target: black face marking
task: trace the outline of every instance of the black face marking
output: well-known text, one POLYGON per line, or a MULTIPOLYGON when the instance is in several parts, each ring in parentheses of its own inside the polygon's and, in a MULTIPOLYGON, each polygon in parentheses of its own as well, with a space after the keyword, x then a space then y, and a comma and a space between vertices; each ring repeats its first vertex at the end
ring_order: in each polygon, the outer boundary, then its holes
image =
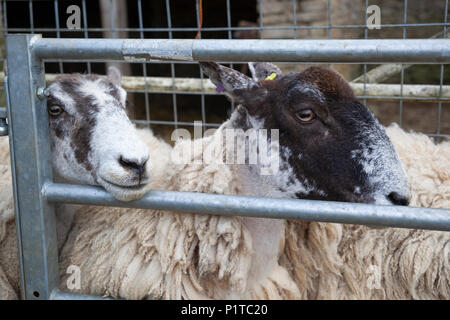
MULTIPOLYGON (((62 114, 61 117, 57 118, 50 118, 50 127, 58 138, 63 139, 66 135, 68 133, 64 128, 66 122, 70 121, 70 115, 66 114, 62 114)), ((54 105, 62 106, 65 104, 64 103, 55 97, 50 95, 47 99, 47 107, 53 106, 54 105)))
POLYGON ((88 171, 92 171, 92 165, 88 160, 88 156, 91 151, 91 141, 92 129, 95 125, 96 119, 92 117, 88 119, 87 118, 86 123, 78 123, 78 130, 75 131, 71 138, 70 146, 71 146, 74 152, 75 158, 79 164, 83 165, 88 171))
MULTIPOLYGON (((209 63, 202 64, 203 69, 214 83, 227 82, 232 88, 227 91, 240 105, 231 119, 231 127, 248 129, 249 117, 264 120, 264 129, 279 129, 281 159, 280 170, 292 169, 292 174, 284 181, 284 185, 276 187, 283 192, 289 192, 294 196, 299 198, 359 202, 375 202, 375 195, 380 188, 373 183, 378 170, 384 175, 395 171, 400 179, 404 177, 399 170, 399 162, 391 162, 392 168, 385 168, 378 158, 380 153, 385 151, 393 154, 384 158, 387 162, 395 158, 395 150, 384 147, 391 144, 384 130, 369 110, 357 100, 347 82, 336 73, 330 70, 314 67, 309 68, 301 73, 293 73, 286 76, 266 81, 260 79, 257 85, 241 85, 247 80, 235 72, 209 63), (314 115, 313 119, 300 123, 295 116, 300 110, 310 110, 314 115), (291 193, 298 185, 304 185, 304 190, 291 193), (284 155, 283 150, 289 151, 284 155)), ((266 74, 262 70, 258 70, 259 77, 266 74)), ((403 188, 402 182, 398 182, 399 188, 403 188)))

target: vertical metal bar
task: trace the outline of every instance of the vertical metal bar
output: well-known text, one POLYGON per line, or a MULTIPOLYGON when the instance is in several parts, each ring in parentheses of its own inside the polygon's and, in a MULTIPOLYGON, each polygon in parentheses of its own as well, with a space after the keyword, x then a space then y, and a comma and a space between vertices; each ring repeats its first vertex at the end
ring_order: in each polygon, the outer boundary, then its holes
MULTIPOLYGON (((57 38, 60 38, 60 30, 59 17, 58 0, 54 0, 54 7, 55 19, 55 23, 57 31, 57 38)), ((62 60, 59 60, 58 65, 59 63, 59 72, 62 73, 64 72, 62 60)))
MULTIPOLYGON (((228 38, 228 39, 232 39, 231 22, 231 13, 230 0, 227 0, 226 2, 227 20, 228 38)), ((231 107, 231 112, 233 112, 235 108, 234 100, 233 102, 232 99, 230 103, 231 107)), ((234 68, 234 64, 232 62, 229 67, 234 68)))
MULTIPOLYGON (((437 127, 436 134, 440 136, 441 128, 442 104, 442 90, 444 75, 444 68, 445 68, 444 64, 441 64, 440 71, 440 82, 439 97, 440 101, 438 103, 438 110, 437 127)), ((446 24, 448 20, 448 0, 445 1, 444 19, 443 38, 447 38, 447 29, 446 24)), ((439 142, 441 140, 439 136, 435 139, 439 142)))
MULTIPOLYGON (((3 28, 4 26, 3 32, 3 36, 5 40, 7 33, 8 35, 7 17, 7 8, 6 1, 4 1, 2 2, 3 18, 3 28)), ((3 66, 3 70, 5 69, 4 66, 4 65, 6 62, 5 57, 2 57, 3 66)))
POLYGON ((21 272, 23 276, 21 280, 22 292, 22 297, 28 299, 48 299, 52 291, 58 287, 58 270, 56 229, 53 205, 46 202, 43 196, 42 187, 45 182, 52 180, 52 170, 50 164, 50 149, 46 101, 38 99, 36 93, 37 87, 45 87, 44 66, 43 61, 34 56, 31 48, 34 38, 41 36, 14 34, 7 36, 6 40, 8 71, 8 82, 10 102, 9 109, 10 142, 12 171, 14 172, 13 187, 15 198, 15 208, 21 272))
MULTIPOLYGON (((328 0, 328 24, 327 29, 328 35, 328 39, 331 39, 331 24, 332 10, 331 5, 332 7, 331 0, 328 0)), ((331 64, 328 64, 328 68, 332 67, 331 66, 331 64)))
POLYGON ((5 30, 4 33, 6 39, 7 30, 8 28, 7 21, 7 8, 6 1, 3 1, 3 12, 4 26, 5 30))
MULTIPOLYGON (((293 39, 297 39, 297 0, 293 0, 293 24, 294 34, 293 39)), ((300 71, 300 67, 299 63, 295 63, 294 70, 294 72, 298 72, 300 71)))
POLYGON ((227 19, 227 23, 228 39, 232 39, 231 22, 231 15, 230 0, 226 0, 226 5, 227 19))
POLYGON ((332 14, 332 5, 331 0, 328 0, 328 24, 327 28, 328 34, 328 38, 330 39, 332 38, 331 33, 332 14))
MULTIPOLYGON (((365 0, 365 20, 364 20, 366 24, 364 31, 364 38, 367 39, 368 37, 368 30, 367 21, 368 15, 367 17, 368 0, 365 0)), ((367 75, 367 64, 364 64, 364 79, 363 84, 364 82, 363 91, 363 96, 366 97, 366 93, 367 75)), ((365 97, 363 100, 363 104, 367 107, 367 100, 365 97)))
MULTIPOLYGON (((198 0, 196 2, 196 14, 197 28, 201 27, 200 26, 200 4, 198 0)), ((202 35, 202 30, 200 30, 199 34, 198 39, 202 39, 201 33, 202 35)))
MULTIPOLYGON (((201 84, 202 92, 200 96, 201 102, 201 106, 202 124, 202 128, 205 129, 206 118, 205 101, 203 82, 204 77, 202 69, 199 67, 200 72, 201 84)), ((200 25, 200 14, 199 1, 196 1, 196 10, 197 26, 199 29, 200 25)), ((202 39, 200 30, 198 39, 202 39)))
MULTIPOLYGON (((88 34, 87 30, 88 26, 87 21, 87 15, 86 4, 85 0, 83 0, 82 3, 83 17, 84 33, 84 37, 87 38, 88 38, 88 34)), ((91 73, 91 63, 89 62, 87 62, 87 67, 88 73, 91 73)))
POLYGON ((30 31, 33 35, 34 33, 34 25, 33 8, 33 4, 31 0, 29 0, 29 11, 30 27, 30 31))
MULTIPOLYGON (((146 63, 142 63, 143 73, 145 84, 145 91, 144 95, 145 101, 145 107, 146 115, 147 127, 150 128, 150 111, 148 91, 147 78, 147 65, 146 63)), ((138 0, 138 11, 139 21, 140 39, 144 39, 143 27, 143 23, 142 6, 141 0, 138 0)))
MULTIPOLYGON (((171 19, 170 0, 166 0, 166 9, 167 21, 169 32, 168 31, 169 39, 173 38, 172 30, 171 32, 172 24, 171 19)), ((176 93, 173 93, 172 96, 173 113, 174 117, 174 128, 178 130, 178 119, 177 104, 177 100, 176 93)), ((175 91, 175 67, 174 63, 170 63, 171 72, 172 84, 172 90, 175 91)), ((198 3, 197 1, 197 5, 198 7, 198 3)))
MULTIPOLYGON (((400 91, 399 112, 399 124, 401 128, 403 124, 403 95, 404 75, 404 64, 402 64, 401 67, 401 77, 400 81, 401 81, 400 91)), ((408 1, 404 0, 404 16, 403 21, 404 25, 403 27, 402 38, 405 39, 406 37, 406 31, 407 15, 408 1)))
POLYGON ((297 13, 296 15, 297 9, 297 0, 293 0, 293 39, 296 39, 297 37, 297 28, 296 30, 297 22, 297 13))
POLYGON ((113 0, 110 0, 110 17, 111 29, 111 33, 114 34, 115 29, 114 12, 113 12, 115 8, 113 2, 113 0))
MULTIPOLYGON (((437 127, 436 134, 439 135, 440 135, 441 129, 441 125, 442 105, 442 100, 439 100, 438 105, 438 110, 437 127)), ((442 91, 444 75, 444 68, 445 68, 444 64, 441 64, 440 69, 440 82, 439 95, 439 99, 442 99, 442 91)), ((438 136, 437 141, 440 141, 440 139, 438 136)))
POLYGON ((263 5, 262 0, 258 0, 259 12, 259 25, 260 37, 262 40, 263 36, 263 5))

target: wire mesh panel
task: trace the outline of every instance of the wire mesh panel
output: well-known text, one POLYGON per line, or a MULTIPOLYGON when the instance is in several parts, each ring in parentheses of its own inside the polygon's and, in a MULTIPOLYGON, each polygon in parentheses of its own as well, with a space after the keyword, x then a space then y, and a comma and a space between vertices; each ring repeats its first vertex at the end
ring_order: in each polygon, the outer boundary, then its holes
MULTIPOLYGON (((136 0, 124 1, 103 0, 97 1, 2 1, 2 35, 9 33, 42 33, 44 37, 71 38, 144 38, 191 39, 197 36, 201 39, 377 39, 447 38, 448 14, 448 0, 418 1, 391 1, 307 0, 268 0, 246 1, 222 0, 201 2, 196 0, 182 2, 173 0, 147 1, 136 0), (67 23, 72 12, 67 9, 73 4, 80 9, 80 25, 74 29, 69 29, 67 23), (367 24, 374 12, 370 10, 375 4, 380 10, 380 24, 374 28, 367 24)), ((170 141, 170 133, 174 128, 183 127, 192 130, 195 121, 202 121, 204 127, 216 127, 228 117, 234 106, 202 81, 195 81, 183 87, 176 84, 183 79, 206 79, 195 62, 152 61, 148 62, 121 62, 90 60, 83 63, 76 61, 47 59, 45 65, 47 74, 70 72, 92 72, 104 74, 108 65, 116 64, 129 81, 128 87, 130 115, 138 125, 151 127, 155 133, 170 141)), ((450 77, 445 65, 368 64, 348 63, 326 63, 325 65, 341 73, 352 85, 358 97, 371 108, 384 125, 396 122, 404 128, 419 131, 435 137, 448 137, 450 133, 450 113, 449 109, 450 89, 446 84, 450 77)), ((285 73, 306 69, 308 63, 286 63, 279 64, 285 73)), ((243 72, 248 72, 247 65, 240 63, 228 64, 243 72)))

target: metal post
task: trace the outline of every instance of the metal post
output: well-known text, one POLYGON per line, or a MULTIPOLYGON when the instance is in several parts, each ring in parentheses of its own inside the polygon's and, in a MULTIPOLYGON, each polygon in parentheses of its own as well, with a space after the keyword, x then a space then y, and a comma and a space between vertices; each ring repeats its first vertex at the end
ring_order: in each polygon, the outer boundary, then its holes
POLYGON ((21 278, 22 299, 48 299, 52 291, 58 287, 58 271, 56 229, 53 205, 49 204, 43 196, 42 187, 45 182, 53 180, 50 162, 50 149, 48 127, 48 122, 45 99, 41 100, 36 95, 37 87, 45 87, 44 63, 32 53, 33 43, 39 39, 40 35, 31 35, 13 34, 6 37, 9 91, 9 116, 11 161, 13 176, 13 184, 21 278))

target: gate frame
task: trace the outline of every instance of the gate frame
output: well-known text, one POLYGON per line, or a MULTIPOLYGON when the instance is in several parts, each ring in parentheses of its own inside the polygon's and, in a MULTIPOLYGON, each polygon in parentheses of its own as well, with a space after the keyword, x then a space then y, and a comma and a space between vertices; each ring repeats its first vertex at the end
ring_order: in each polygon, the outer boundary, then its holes
POLYGON ((53 180, 50 155, 48 120, 45 99, 39 99, 36 93, 37 88, 45 87, 44 65, 43 61, 35 56, 31 49, 33 41, 41 36, 24 35, 12 35, 7 37, 6 51, 7 55, 9 100, 8 111, 11 164, 19 255, 21 282, 21 293, 23 299, 48 299, 54 289, 58 287, 59 280, 56 229, 54 210, 54 204, 47 202, 42 192, 42 188, 45 183, 53 180))

